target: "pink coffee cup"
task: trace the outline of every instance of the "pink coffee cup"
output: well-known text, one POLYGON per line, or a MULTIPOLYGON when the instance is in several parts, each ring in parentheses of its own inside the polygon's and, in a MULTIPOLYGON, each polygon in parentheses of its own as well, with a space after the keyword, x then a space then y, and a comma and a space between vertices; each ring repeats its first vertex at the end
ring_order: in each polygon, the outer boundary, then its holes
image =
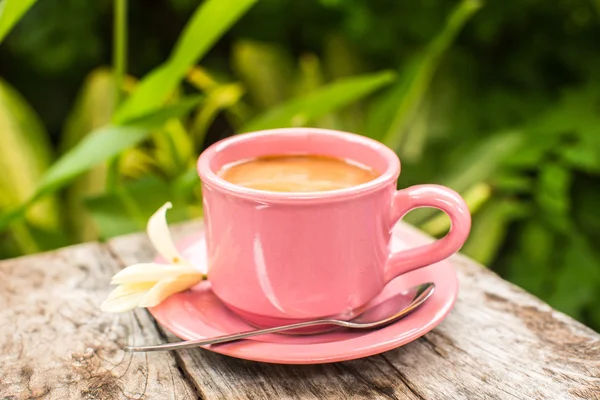
POLYGON ((418 185, 396 191, 400 167, 399 159, 391 149, 372 139, 344 132, 310 128, 287 128, 238 135, 216 143, 203 152, 198 161, 198 171, 202 181, 206 239, 208 255, 208 277, 214 292, 230 309, 255 326, 271 326, 324 317, 351 318, 389 282, 400 275, 445 259, 459 250, 467 238, 471 221, 468 209, 463 199, 451 189, 436 185, 418 185), (308 154, 325 155, 352 160, 371 167, 382 175, 367 183, 339 190, 307 193, 289 193, 262 191, 235 185, 220 178, 216 173, 227 164, 261 155, 308 154), (432 207, 444 211, 451 218, 451 229, 445 237, 430 244, 396 253, 390 251, 391 232, 394 225, 408 212, 419 207, 432 207))

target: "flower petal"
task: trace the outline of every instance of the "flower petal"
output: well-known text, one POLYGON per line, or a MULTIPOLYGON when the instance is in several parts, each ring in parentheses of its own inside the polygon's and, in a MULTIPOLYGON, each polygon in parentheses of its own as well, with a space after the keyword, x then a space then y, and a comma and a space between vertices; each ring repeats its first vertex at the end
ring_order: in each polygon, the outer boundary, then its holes
POLYGON ((101 310, 105 312, 123 312, 128 311, 137 307, 140 301, 154 285, 154 283, 143 282, 145 283, 139 283, 127 285, 120 285, 111 292, 106 300, 101 304, 101 310))
POLYGON ((192 287, 202 280, 203 278, 201 274, 197 274, 179 278, 181 279, 167 279, 158 283, 150 290, 146 294, 139 302, 139 307, 154 307, 173 294, 186 290, 192 287))
POLYGON ((113 276, 110 284, 120 284, 138 282, 157 282, 166 279, 171 279, 183 274, 188 274, 197 272, 193 267, 183 264, 170 265, 153 263, 139 263, 127 267, 113 276))
POLYGON ((131 283, 120 285, 111 292, 107 298, 110 300, 125 296, 132 293, 139 292, 146 292, 152 288, 157 282, 137 282, 135 283, 131 283))
POLYGON ((181 255, 175 246, 172 240, 166 218, 166 213, 168 209, 172 208, 172 202, 167 202, 150 217, 147 224, 147 234, 150 240, 157 251, 165 260, 166 262, 175 264, 184 261, 181 255))
POLYGON ((109 300, 104 301, 101 306, 101 311, 105 312, 118 313, 129 311, 137 307, 140 300, 145 296, 145 292, 138 292, 136 293, 132 293, 126 296, 117 299, 109 300))

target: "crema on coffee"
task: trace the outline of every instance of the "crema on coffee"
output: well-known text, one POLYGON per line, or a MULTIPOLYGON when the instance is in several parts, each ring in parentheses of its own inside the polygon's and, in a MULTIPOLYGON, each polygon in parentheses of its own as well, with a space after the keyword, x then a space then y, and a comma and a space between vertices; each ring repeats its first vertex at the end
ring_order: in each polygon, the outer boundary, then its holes
POLYGON ((229 164, 223 167, 218 173, 221 178, 231 183, 253 189, 280 192, 311 192, 328 191, 346 188, 362 184, 377 178, 381 174, 368 167, 355 162, 333 157, 317 155, 273 155, 244 160, 229 164))

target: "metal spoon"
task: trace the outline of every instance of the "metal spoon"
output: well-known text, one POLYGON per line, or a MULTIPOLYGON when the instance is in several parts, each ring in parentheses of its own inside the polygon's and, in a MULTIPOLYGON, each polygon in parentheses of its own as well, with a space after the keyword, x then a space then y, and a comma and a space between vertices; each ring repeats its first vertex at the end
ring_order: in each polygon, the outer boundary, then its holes
POLYGON ((220 336, 209 339, 186 341, 146 346, 128 346, 123 349, 129 352, 143 352, 173 350, 189 348, 233 341, 259 335, 267 334, 320 325, 334 325, 354 329, 371 329, 385 326, 405 316, 423 304, 434 292, 435 284, 430 282, 413 287, 390 298, 366 310, 358 316, 349 321, 333 319, 322 319, 275 327, 220 336))

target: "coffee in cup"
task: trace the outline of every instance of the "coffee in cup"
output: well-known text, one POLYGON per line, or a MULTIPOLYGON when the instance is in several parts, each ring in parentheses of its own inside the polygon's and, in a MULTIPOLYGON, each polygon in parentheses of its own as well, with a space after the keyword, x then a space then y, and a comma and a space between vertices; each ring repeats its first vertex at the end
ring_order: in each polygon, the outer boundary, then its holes
POLYGON ((352 187, 371 181, 381 175, 371 168, 354 161, 334 157, 318 155, 308 155, 273 155, 244 160, 225 165, 218 173, 221 178, 234 184, 254 189, 278 192, 317 192, 334 190, 352 187))

